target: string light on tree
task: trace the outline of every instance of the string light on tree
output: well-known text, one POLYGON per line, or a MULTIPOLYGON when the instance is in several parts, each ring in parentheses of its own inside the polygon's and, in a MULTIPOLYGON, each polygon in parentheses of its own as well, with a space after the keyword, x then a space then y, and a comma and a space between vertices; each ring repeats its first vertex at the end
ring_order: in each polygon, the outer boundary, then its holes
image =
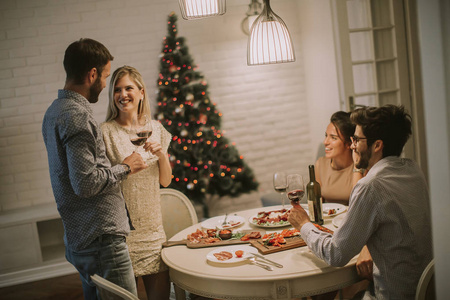
MULTIPOLYGON (((163 38, 162 51, 160 57, 160 71, 157 81, 158 90, 157 95, 157 108, 156 117, 173 136, 169 149, 170 161, 173 171, 173 180, 170 187, 180 190, 192 200, 203 204, 208 195, 235 196, 256 190, 258 185, 251 169, 246 164, 234 145, 228 141, 220 127, 222 114, 211 100, 208 91, 208 83, 195 65, 187 47, 185 38, 177 36, 177 16, 172 12, 168 17, 168 35, 163 38)), ((204 206, 204 215, 208 216, 207 206, 204 206)))

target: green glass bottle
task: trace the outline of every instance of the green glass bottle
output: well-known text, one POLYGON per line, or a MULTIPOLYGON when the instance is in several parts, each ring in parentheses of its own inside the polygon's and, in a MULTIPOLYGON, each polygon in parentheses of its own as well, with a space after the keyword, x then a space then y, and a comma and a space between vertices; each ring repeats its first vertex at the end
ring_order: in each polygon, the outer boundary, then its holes
POLYGON ((314 165, 309 165, 309 170, 310 180, 306 186, 308 206, 310 219, 312 222, 321 225, 323 225, 322 204, 321 189, 320 184, 316 181, 315 176, 315 172, 314 165))

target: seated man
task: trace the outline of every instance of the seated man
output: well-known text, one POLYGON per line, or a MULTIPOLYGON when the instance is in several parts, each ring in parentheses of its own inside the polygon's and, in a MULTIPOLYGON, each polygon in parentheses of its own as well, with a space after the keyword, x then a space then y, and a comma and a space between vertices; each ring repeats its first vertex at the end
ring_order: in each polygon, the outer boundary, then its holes
MULTIPOLYGON (((308 246, 317 256, 333 266, 345 266, 366 244, 373 258, 374 296, 378 299, 414 299, 416 287, 423 271, 432 258, 432 247, 430 221, 430 208, 428 190, 423 173, 415 162, 399 157, 405 144, 411 133, 411 118, 402 107, 388 105, 378 108, 373 107, 358 109, 352 113, 351 120, 357 125, 352 140, 353 157, 356 168, 367 169, 367 175, 356 184, 350 196, 348 213, 339 229, 332 235, 319 231, 310 222, 308 216, 301 206, 293 203, 294 207, 291 212, 289 222, 300 231, 308 246)), ((373 270, 366 270, 367 274, 373 270)))

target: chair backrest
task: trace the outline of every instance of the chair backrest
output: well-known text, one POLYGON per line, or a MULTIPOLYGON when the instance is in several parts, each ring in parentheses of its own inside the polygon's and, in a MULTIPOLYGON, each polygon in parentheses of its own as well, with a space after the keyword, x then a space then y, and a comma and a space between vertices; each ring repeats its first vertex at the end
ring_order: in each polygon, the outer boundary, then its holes
POLYGON ((424 300, 435 299, 434 276, 434 266, 435 262, 433 258, 424 270, 419 280, 418 286, 417 286, 415 299, 418 300, 424 300))
POLYGON ((180 231, 194 224, 198 223, 198 218, 194 207, 192 203, 184 194, 177 190, 170 188, 164 188, 160 189, 160 193, 162 216, 164 230, 168 239, 180 231))
POLYGON ((139 298, 127 290, 117 285, 98 275, 94 274, 95 275, 90 276, 91 279, 97 287, 99 291, 100 296, 101 300, 139 300, 139 298))

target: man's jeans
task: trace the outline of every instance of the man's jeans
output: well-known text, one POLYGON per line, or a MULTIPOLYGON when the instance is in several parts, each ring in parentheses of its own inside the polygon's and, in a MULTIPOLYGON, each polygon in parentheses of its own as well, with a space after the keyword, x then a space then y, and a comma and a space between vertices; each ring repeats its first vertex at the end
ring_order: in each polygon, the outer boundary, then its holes
POLYGON ((83 288, 84 298, 87 300, 95 300, 100 299, 99 294, 94 283, 90 280, 90 275, 96 274, 124 288, 137 296, 137 291, 135 279, 130 258, 124 236, 110 235, 106 234, 98 238, 86 248, 80 251, 73 251, 66 246, 66 259, 73 264, 80 274, 83 288))

